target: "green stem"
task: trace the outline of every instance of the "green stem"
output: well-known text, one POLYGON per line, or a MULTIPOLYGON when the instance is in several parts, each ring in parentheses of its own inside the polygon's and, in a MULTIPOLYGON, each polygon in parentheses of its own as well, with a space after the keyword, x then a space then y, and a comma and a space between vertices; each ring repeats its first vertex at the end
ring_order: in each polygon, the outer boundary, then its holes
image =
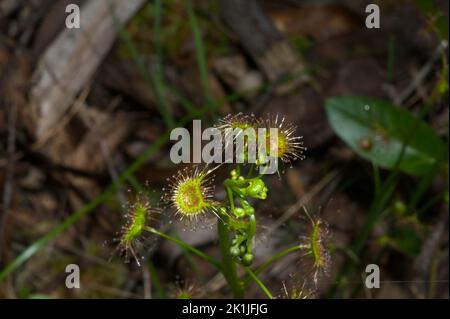
POLYGON ((271 265, 276 262, 280 259, 292 252, 306 248, 304 245, 297 245, 292 247, 291 247, 284 250, 276 254, 270 258, 258 267, 255 271, 256 274, 259 274, 271 265))
POLYGON ((226 192, 228 197, 229 205, 230 203, 230 208, 234 215, 235 211, 234 198, 233 193, 231 189, 225 185, 226 192))
POLYGON ((189 22, 192 30, 195 48, 196 58, 199 69, 202 88, 203 93, 206 103, 210 110, 212 115, 216 117, 218 106, 213 97, 211 88, 209 84, 209 73, 208 68, 206 51, 199 25, 195 14, 194 9, 190 0, 186 1, 185 2, 187 10, 189 22))
POLYGON ((222 259, 222 264, 221 266, 222 272, 230 287, 232 291, 235 298, 243 298, 244 294, 243 287, 237 276, 236 267, 235 263, 230 253, 230 245, 229 236, 228 232, 227 227, 222 220, 218 219, 218 232, 220 243, 220 248, 222 259))
POLYGON ((254 214, 251 214, 249 217, 249 228, 247 236, 248 237, 247 244, 247 250, 248 252, 252 252, 253 238, 255 236, 256 232, 256 219, 254 214))
POLYGON ((158 296, 158 297, 163 299, 167 298, 164 290, 162 287, 158 274, 154 266, 152 261, 149 259, 147 263, 148 270, 149 270, 152 287, 155 289, 158 296))
POLYGON ((161 232, 151 227, 145 227, 144 230, 154 234, 171 241, 175 243, 181 247, 195 254, 217 268, 218 270, 222 270, 222 267, 219 261, 210 256, 206 254, 194 247, 188 244, 183 241, 171 236, 161 232))
MULTIPOLYGON (((149 72, 142 57, 139 52, 131 36, 126 29, 117 22, 117 17, 113 16, 115 22, 118 27, 118 32, 120 37, 123 41, 129 52, 136 64, 146 84, 147 84, 154 94, 156 99, 156 105, 160 112, 164 122, 169 130, 175 127, 174 117, 170 111, 170 108, 165 98, 165 87, 160 65, 158 65, 157 72, 153 73, 149 72)), ((162 14, 158 8, 158 1, 156 4, 156 14, 162 14)))
POLYGON ((273 299, 273 296, 269 290, 264 284, 250 268, 246 267, 246 269, 251 278, 256 282, 269 298, 269 299, 273 299))

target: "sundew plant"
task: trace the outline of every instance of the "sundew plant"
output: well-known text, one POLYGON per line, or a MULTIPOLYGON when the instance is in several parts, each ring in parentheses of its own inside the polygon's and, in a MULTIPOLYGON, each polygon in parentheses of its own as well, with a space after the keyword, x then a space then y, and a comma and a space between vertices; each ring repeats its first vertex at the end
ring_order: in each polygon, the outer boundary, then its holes
MULTIPOLYGON (((311 297, 311 292, 302 292, 306 280, 310 280, 313 288, 317 283, 321 274, 327 273, 330 263, 330 256, 327 245, 329 234, 327 224, 324 220, 309 214, 305 208, 304 213, 311 226, 307 233, 303 234, 300 241, 272 256, 262 263, 256 264, 254 250, 255 237, 258 224, 257 200, 270 202, 272 196, 264 180, 271 156, 279 159, 282 166, 290 166, 294 161, 304 159, 305 148, 301 136, 296 135, 296 127, 288 123, 284 117, 278 115, 261 118, 240 113, 235 115, 230 115, 220 120, 215 127, 223 137, 223 149, 230 150, 230 145, 234 150, 240 142, 242 152, 236 154, 239 163, 208 164, 182 168, 172 177, 167 180, 167 186, 162 190, 164 194, 161 203, 150 205, 150 200, 140 196, 135 203, 131 204, 126 216, 127 221, 123 227, 119 243, 119 247, 127 259, 134 260, 139 263, 149 237, 158 236, 173 242, 201 258, 216 268, 225 278, 233 297, 244 298, 247 285, 252 281, 256 282, 269 298, 273 298, 273 294, 257 276, 287 254, 297 253, 300 258, 309 258, 311 266, 305 273, 313 275, 304 277, 302 286, 294 287, 289 292, 284 284, 285 296, 291 298, 311 297), (157 214, 170 213, 169 219, 177 218, 187 223, 197 225, 205 222, 205 216, 215 217, 217 224, 217 236, 219 240, 220 258, 215 258, 179 239, 161 231, 156 225, 157 214), (258 153, 255 161, 249 161, 252 141, 257 143, 263 151, 258 153), (228 167, 228 177, 220 181, 215 178, 215 171, 223 166, 228 167), (220 184, 226 195, 223 200, 217 200, 215 193, 215 186, 220 184), (264 134, 250 134, 262 128, 266 129, 264 134)), ((281 178, 285 169, 274 172, 281 178)))

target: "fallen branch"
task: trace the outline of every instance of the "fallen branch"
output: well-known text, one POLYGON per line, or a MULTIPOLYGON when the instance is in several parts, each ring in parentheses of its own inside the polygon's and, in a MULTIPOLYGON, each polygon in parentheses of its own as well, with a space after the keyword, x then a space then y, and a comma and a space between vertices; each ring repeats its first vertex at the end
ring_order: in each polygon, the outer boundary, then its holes
POLYGON ((110 0, 108 1, 89 1, 82 7, 80 12, 81 24, 81 29, 64 29, 44 53, 33 75, 34 85, 31 90, 31 105, 38 117, 35 132, 36 138, 40 138, 58 122, 68 109, 78 94, 97 69, 101 62, 112 46, 117 36, 119 30, 136 12, 143 4, 145 0, 132 0, 126 1, 110 0))

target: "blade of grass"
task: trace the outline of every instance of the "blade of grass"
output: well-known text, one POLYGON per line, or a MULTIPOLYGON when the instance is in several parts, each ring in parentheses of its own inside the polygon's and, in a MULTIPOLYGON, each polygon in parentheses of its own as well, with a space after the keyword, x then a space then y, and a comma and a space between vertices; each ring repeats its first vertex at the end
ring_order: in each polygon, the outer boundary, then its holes
POLYGON ((158 69, 161 65, 162 67, 163 59, 163 55, 161 41, 161 37, 162 15, 162 1, 160 0, 155 0, 154 3, 154 39, 157 61, 158 69))
POLYGON ((161 283, 155 267, 153 263, 150 259, 148 259, 147 264, 148 269, 149 271, 152 284, 152 285, 156 291, 157 294, 159 298, 166 298, 166 295, 161 283))
POLYGON ((198 280, 202 283, 206 283, 206 280, 198 265, 198 264, 192 256, 192 254, 187 250, 183 248, 182 251, 183 254, 193 271, 198 280))
MULTIPOLYGON (((174 126, 174 119, 170 111, 170 108, 165 99, 165 86, 164 84, 160 58, 158 58, 157 64, 155 72, 149 72, 149 71, 144 62, 128 31, 124 28, 118 25, 117 25, 120 38, 121 38, 136 64, 145 82, 155 95, 158 109, 167 128, 171 130, 174 126)), ((156 9, 156 14, 161 15, 161 10, 156 9)), ((155 21, 159 21, 159 16, 155 21)), ((155 8, 159 8, 157 4, 155 8)), ((157 47, 160 44, 156 44, 157 47)))
POLYGON ((186 111, 191 114, 196 114, 196 113, 198 109, 184 96, 179 92, 172 86, 168 86, 169 91, 174 95, 186 111))
MULTIPOLYGON (((384 208, 388 203, 393 193, 398 182, 398 172, 393 172, 388 178, 385 183, 382 184, 381 189, 381 193, 375 197, 369 210, 369 214, 367 217, 363 226, 352 245, 351 248, 352 253, 358 256, 371 232, 376 223, 384 212, 384 208)), ((336 276, 335 282, 330 290, 330 296, 333 297, 337 291, 338 287, 343 283, 343 279, 345 279, 351 271, 355 265, 353 261, 348 258, 336 276)))
POLYGON ((127 177, 127 180, 136 191, 140 193, 147 193, 147 191, 144 186, 142 186, 138 179, 133 175, 135 174, 131 174, 131 175, 127 177))
MULTIPOLYGON (((205 283, 206 283, 206 279, 202 272, 201 271, 199 266, 196 260, 192 257, 192 253, 188 250, 181 246, 182 252, 192 269, 195 275, 199 280, 200 282, 205 283)), ((171 236, 176 238, 179 239, 176 235, 172 234, 171 235, 171 236)))
POLYGON ((206 58, 206 52, 203 41, 201 33, 195 13, 190 0, 186 0, 185 2, 188 14, 189 20, 190 25, 192 30, 196 52, 196 58, 199 69, 201 79, 203 94, 205 99, 206 105, 210 108, 212 117, 215 117, 217 113, 218 104, 214 101, 209 83, 209 75, 207 63, 206 58))
MULTIPOLYGON (((373 228, 385 211, 385 209, 395 190, 400 178, 400 173, 399 166, 405 154, 406 148, 409 144, 414 134, 416 127, 424 116, 430 111, 430 105, 424 105, 416 119, 415 123, 404 137, 404 143, 394 166, 389 175, 381 186, 377 187, 381 190, 377 195, 376 191, 369 210, 369 213, 363 226, 352 245, 352 250, 357 257, 362 250, 362 249, 373 228)), ((342 284, 342 280, 347 277, 355 265, 351 260, 347 259, 336 276, 335 281, 328 294, 332 297, 336 294, 338 286, 342 284)), ((375 183, 379 183, 376 180, 375 183)))
POLYGON ((21 265, 37 252, 49 243, 53 239, 72 225, 103 202, 124 182, 127 177, 135 171, 152 155, 168 140, 168 133, 162 136, 142 155, 115 181, 102 193, 89 202, 89 203, 71 215, 48 233, 28 247, 17 257, 0 272, 0 282, 10 273, 17 269, 21 265))

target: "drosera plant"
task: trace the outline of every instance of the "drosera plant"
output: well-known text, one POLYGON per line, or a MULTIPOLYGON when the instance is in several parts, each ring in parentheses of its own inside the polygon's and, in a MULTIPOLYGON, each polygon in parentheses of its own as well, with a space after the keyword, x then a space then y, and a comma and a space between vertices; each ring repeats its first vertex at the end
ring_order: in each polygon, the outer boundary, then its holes
POLYGON ((280 299, 293 299, 297 300, 306 299, 310 299, 314 298, 314 290, 309 288, 306 281, 300 282, 294 278, 290 278, 287 284, 286 281, 282 281, 282 285, 281 290, 277 298, 280 299))
POLYGON ((312 275, 314 283, 317 284, 318 280, 321 275, 327 275, 329 272, 331 264, 331 257, 329 247, 331 237, 328 224, 326 221, 319 217, 315 216, 314 217, 309 214, 306 208, 303 209, 310 223, 309 232, 307 236, 302 236, 303 241, 299 246, 305 250, 305 256, 308 256, 312 263, 312 267, 309 271, 312 275))
MULTIPOLYGON (((220 259, 215 258, 177 238, 162 232, 147 222, 149 214, 154 210, 148 206, 137 203, 134 207, 132 218, 124 228, 120 245, 125 251, 129 250, 135 257, 134 244, 140 236, 156 235, 171 241, 208 262, 223 274, 234 297, 243 299, 246 287, 251 281, 255 282, 269 298, 273 298, 272 293, 258 277, 259 274, 283 257, 293 252, 299 252, 299 256, 312 259, 314 272, 313 281, 317 285, 318 274, 326 271, 330 261, 327 244, 328 229, 324 220, 312 217, 305 211, 311 224, 311 231, 304 236, 305 240, 272 256, 258 266, 254 266, 254 245, 258 219, 256 208, 256 201, 270 199, 269 189, 264 181, 265 169, 269 164, 269 157, 275 155, 283 165, 291 165, 296 160, 302 160, 306 149, 303 145, 302 137, 296 135, 296 127, 278 115, 262 118, 240 113, 235 115, 229 115, 219 121, 216 126, 224 137, 221 141, 232 144, 237 147, 238 142, 244 145, 242 153, 237 153, 236 158, 242 159, 238 163, 185 167, 168 180, 168 186, 163 189, 163 207, 174 212, 172 216, 191 223, 201 223, 203 216, 208 215, 216 219, 220 250, 220 259), (254 162, 249 162, 250 142, 250 137, 239 132, 251 128, 255 131, 263 126, 268 134, 255 135, 256 143, 264 143, 263 154, 258 153, 254 162), (214 172, 223 165, 230 166, 228 177, 221 182, 226 197, 220 201, 215 199, 214 172), (230 142, 226 137, 230 129, 237 130, 230 142), (271 152, 273 141, 278 143, 275 153, 271 152), (237 271, 240 267, 245 271, 237 271), (270 129, 276 127, 276 132, 270 129), (274 139, 273 131, 276 135, 274 139)), ((230 145, 224 145, 226 151, 230 145)))
POLYGON ((202 297, 202 289, 199 283, 193 279, 188 277, 187 279, 177 279, 175 283, 175 285, 172 289, 171 294, 172 298, 177 299, 193 299, 202 297))
POLYGON ((133 203, 127 205, 126 213, 124 217, 125 222, 121 229, 119 238, 115 239, 118 241, 118 248, 121 254, 124 255, 126 261, 134 259, 139 266, 141 265, 140 260, 142 257, 140 253, 142 249, 148 248, 149 245, 152 238, 143 234, 145 228, 151 225, 155 225, 158 221, 158 216, 160 213, 160 209, 153 207, 144 194, 139 194, 133 203))
POLYGON ((306 220, 306 228, 299 237, 299 243, 274 255, 269 258, 255 269, 254 273, 258 275, 267 269, 279 260, 291 253, 295 253, 296 261, 296 267, 300 270, 290 275, 291 279, 296 276, 300 276, 300 279, 292 280, 291 285, 292 290, 290 295, 294 296, 300 292, 304 299, 313 297, 317 286, 320 279, 330 274, 331 262, 331 234, 328 223, 318 214, 311 215, 305 207, 302 208, 304 213, 301 217, 306 220))

